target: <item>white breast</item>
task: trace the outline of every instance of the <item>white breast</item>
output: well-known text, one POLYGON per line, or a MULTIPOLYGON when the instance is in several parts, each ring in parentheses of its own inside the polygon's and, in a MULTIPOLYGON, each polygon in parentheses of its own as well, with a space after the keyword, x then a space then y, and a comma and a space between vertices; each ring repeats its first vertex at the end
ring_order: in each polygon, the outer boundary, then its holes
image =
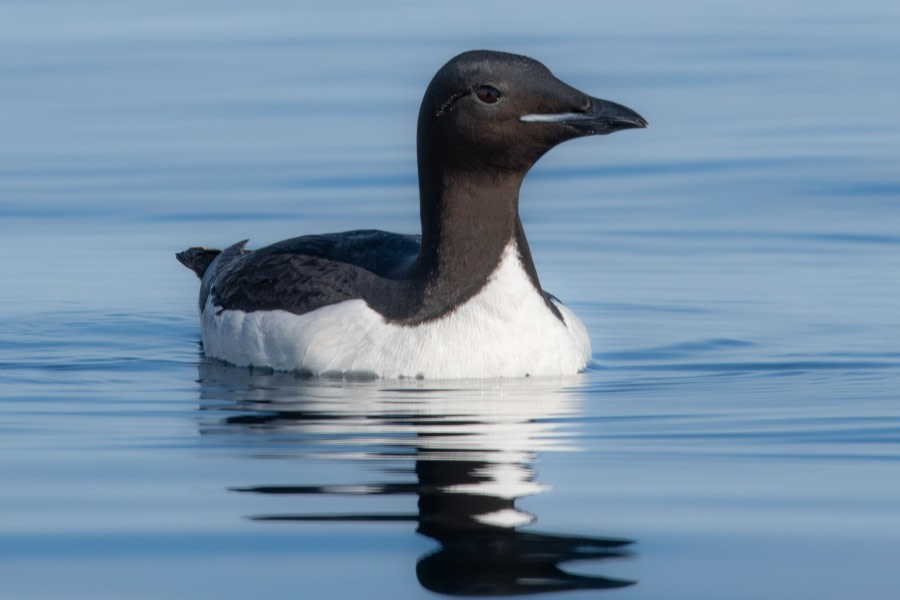
POLYGON ((298 370, 318 375, 329 373, 369 373, 386 378, 408 377, 455 378, 512 377, 573 374, 583 369, 590 359, 590 341, 582 322, 565 307, 556 303, 564 322, 552 314, 522 268, 516 247, 511 244, 505 251, 500 264, 480 293, 442 318, 413 326, 390 324, 362 300, 349 300, 300 315, 278 310, 249 312, 228 310, 218 313, 209 300, 202 312, 202 338, 206 355, 241 366, 266 366, 281 370, 298 370))

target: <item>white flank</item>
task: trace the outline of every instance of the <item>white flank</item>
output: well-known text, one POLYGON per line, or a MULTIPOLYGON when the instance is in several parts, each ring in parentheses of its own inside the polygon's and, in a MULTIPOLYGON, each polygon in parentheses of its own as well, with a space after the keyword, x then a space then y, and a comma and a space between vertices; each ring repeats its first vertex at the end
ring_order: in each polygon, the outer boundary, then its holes
POLYGON ((298 370, 314 374, 367 373, 382 377, 469 378, 541 376, 575 374, 589 362, 591 350, 589 337, 581 321, 565 307, 557 303, 565 324, 552 314, 524 271, 515 245, 511 244, 505 251, 498 267, 480 293, 442 318, 413 326, 391 324, 361 300, 349 300, 300 315, 278 310, 249 312, 228 309, 218 314, 209 300, 201 315, 201 330, 205 354, 240 366, 262 366, 289 371, 298 370))

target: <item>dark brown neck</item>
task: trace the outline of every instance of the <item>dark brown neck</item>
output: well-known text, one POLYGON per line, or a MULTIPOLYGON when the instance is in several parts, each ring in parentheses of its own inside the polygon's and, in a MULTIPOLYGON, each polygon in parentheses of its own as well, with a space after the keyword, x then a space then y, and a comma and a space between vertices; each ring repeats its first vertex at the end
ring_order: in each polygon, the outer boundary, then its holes
POLYGON ((445 314, 480 291, 500 262, 504 249, 513 241, 518 245, 524 268, 538 288, 537 278, 518 215, 518 193, 525 173, 499 173, 424 166, 420 164, 420 178, 422 245, 413 270, 414 277, 421 282, 423 295, 419 320, 428 320, 445 314))
POLYGON ((515 175, 499 175, 494 173, 474 172, 460 173, 446 170, 441 172, 425 172, 420 181, 420 211, 422 227, 422 247, 420 259, 448 274, 458 271, 465 272, 488 263, 494 264, 515 233, 518 216, 518 195, 522 177, 515 175))

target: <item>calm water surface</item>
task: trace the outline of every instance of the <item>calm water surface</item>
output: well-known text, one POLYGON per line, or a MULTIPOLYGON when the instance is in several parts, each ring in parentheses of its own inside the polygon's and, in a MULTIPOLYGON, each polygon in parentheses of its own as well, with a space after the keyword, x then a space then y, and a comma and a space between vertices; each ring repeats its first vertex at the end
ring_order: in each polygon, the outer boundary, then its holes
POLYGON ((900 10, 895 2, 757 2, 751 7, 709 2, 547 5, 539 3, 349 4, 267 2, 43 3, 8 0, 0 6, 0 253, 0 595, 4 598, 391 598, 538 593, 547 598, 895 598, 900 585, 900 253, 900 10), (574 141, 554 150, 533 170, 521 194, 523 217, 543 284, 581 314, 594 340, 594 365, 583 375, 556 380, 411 382, 306 380, 208 362, 200 354, 194 277, 172 255, 190 245, 221 246, 248 237, 255 246, 298 234, 366 227, 417 232, 414 130, 418 102, 433 72, 455 53, 478 46, 533 55, 578 88, 632 106, 650 120, 651 129, 574 141))

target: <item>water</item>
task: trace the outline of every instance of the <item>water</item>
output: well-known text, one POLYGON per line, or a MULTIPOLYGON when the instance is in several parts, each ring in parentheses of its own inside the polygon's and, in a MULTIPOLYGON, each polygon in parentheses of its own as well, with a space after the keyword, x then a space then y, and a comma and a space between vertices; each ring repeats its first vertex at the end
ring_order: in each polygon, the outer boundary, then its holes
POLYGON ((167 598, 328 597, 425 598, 440 594, 544 592, 544 598, 894 598, 900 585, 895 563, 900 541, 900 225, 899 8, 892 2, 759 2, 739 7, 710 2, 548 5, 506 2, 430 5, 396 2, 342 6, 320 3, 39 3, 9 0, 0 5, 0 229, 0 448, 0 596, 7 598, 167 598), (522 192, 523 217, 543 284, 582 316, 593 338, 596 365, 580 376, 555 380, 456 382, 339 382, 230 368, 200 357, 194 278, 172 255, 189 245, 221 246, 250 236, 255 246, 297 234, 365 227, 416 232, 414 120, 423 88, 439 65, 459 51, 478 46, 533 55, 580 89, 632 106, 650 120, 651 129, 573 141, 552 151, 531 173, 522 192))

